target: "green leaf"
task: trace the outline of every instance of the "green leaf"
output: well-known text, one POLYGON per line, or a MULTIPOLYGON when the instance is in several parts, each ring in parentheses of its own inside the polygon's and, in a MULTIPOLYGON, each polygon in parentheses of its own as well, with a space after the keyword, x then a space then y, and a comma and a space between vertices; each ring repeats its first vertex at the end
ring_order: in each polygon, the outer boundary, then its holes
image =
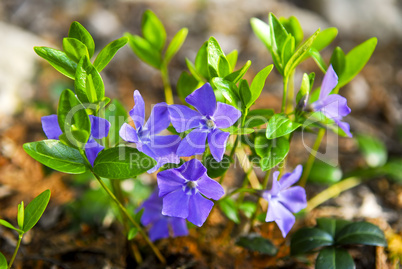
POLYGON ((20 229, 22 229, 24 225, 24 203, 22 200, 21 202, 18 206, 18 211, 17 215, 18 227, 19 225, 20 229))
MULTIPOLYGON (((336 47, 334 50, 330 60, 330 64, 332 64, 334 70, 339 77, 344 71, 345 67, 345 55, 343 51, 340 47, 336 47)), ((326 68, 325 70, 327 70, 326 68)))
POLYGON ((334 238, 335 238, 336 234, 347 225, 348 225, 352 222, 343 219, 323 218, 319 218, 315 221, 317 221, 317 228, 318 228, 328 233, 334 238))
POLYGON ((243 127, 252 128, 257 127, 262 125, 268 123, 269 119, 274 115, 274 111, 271 109, 257 109, 249 111, 246 117, 245 126, 243 127))
POLYGON ((231 69, 230 65, 228 61, 225 56, 221 55, 219 58, 218 65, 218 73, 219 77, 225 77, 230 74, 231 69))
POLYGON ((309 51, 312 46, 314 41, 318 35, 320 31, 320 29, 318 29, 315 33, 306 40, 297 50, 289 60, 286 65, 284 69, 284 75, 285 77, 290 75, 293 70, 298 66, 303 59, 304 57, 309 51))
POLYGON ((84 56, 80 61, 78 65, 76 70, 75 81, 75 87, 76 93, 81 102, 85 103, 86 102, 96 103, 103 99, 105 94, 105 89, 103 81, 98 71, 91 63, 88 57, 84 56))
POLYGON ((255 148, 257 155, 261 157, 260 164, 262 171, 266 171, 274 167, 284 160, 287 155, 289 151, 289 140, 284 137, 280 137, 276 139, 270 140, 262 136, 258 136, 255 140, 255 148))
POLYGON ((263 87, 264 89, 266 79, 272 70, 273 69, 273 65, 272 64, 259 71, 257 74, 254 78, 250 86, 251 96, 251 100, 247 105, 247 107, 249 107, 258 99, 261 94, 263 87))
POLYGON ((25 211, 23 231, 26 232, 33 228, 39 220, 43 214, 49 202, 51 193, 50 194, 50 190, 46 190, 40 194, 29 203, 25 209, 25 211))
POLYGON ((136 35, 134 36, 126 32, 125 36, 128 37, 129 42, 128 42, 130 46, 136 55, 144 62, 157 69, 160 69, 162 61, 160 52, 155 49, 147 40, 141 37, 136 35))
POLYGON ((249 60, 248 60, 245 65, 243 65, 240 69, 236 71, 231 73, 224 77, 224 79, 232 82, 236 84, 245 74, 248 70, 251 65, 251 61, 249 60))
POLYGON ((367 222, 355 222, 345 226, 343 229, 338 232, 335 239, 335 243, 338 245, 353 244, 358 244, 378 246, 387 246, 387 242, 384 235, 383 231, 377 226, 371 223, 367 222))
POLYGON ((252 27, 252 29, 255 34, 270 51, 272 50, 270 32, 270 26, 266 23, 257 18, 252 18, 250 21, 250 23, 252 27))
POLYGON ((388 155, 387 149, 384 143, 379 139, 373 136, 361 134, 356 136, 360 151, 362 152, 366 162, 370 167, 378 167, 382 166, 386 163, 388 155))
POLYGON ((23 147, 27 154, 36 160, 45 165, 55 170, 66 173, 75 174, 81 174, 87 171, 87 166, 86 168, 85 162, 79 151, 73 148, 67 146, 57 140, 44 140, 42 141, 26 143, 23 146, 23 147))
POLYGON ((185 103, 185 98, 195 90, 200 87, 200 82, 191 75, 184 71, 181 74, 177 83, 177 92, 179 96, 183 103, 185 103))
POLYGON ((219 90, 228 102, 230 104, 235 107, 239 109, 241 106, 241 101, 238 92, 237 86, 233 83, 231 82, 218 77, 216 77, 212 79, 212 81, 213 85, 219 90))
POLYGON ((220 130, 227 132, 229 132, 231 134, 241 135, 245 135, 250 134, 254 132, 254 129, 250 128, 241 128, 234 126, 232 126, 228 128, 223 128, 220 130))
POLYGON ((255 202, 249 201, 243 201, 239 206, 239 210, 241 210, 247 218, 251 218, 254 215, 257 208, 257 206, 255 202))
POLYGON ((310 91, 311 88, 309 75, 306 73, 304 73, 302 79, 301 87, 296 97, 296 103, 299 107, 299 104, 302 100, 303 104, 302 107, 304 108, 308 100, 308 98, 310 91))
POLYGON ((219 61, 221 56, 225 58, 226 59, 225 55, 216 39, 214 37, 210 37, 207 44, 207 52, 208 66, 209 72, 211 77, 218 77, 219 75, 219 61))
POLYGON ((318 51, 320 51, 329 45, 334 40, 338 33, 338 32, 337 28, 333 27, 332 28, 328 28, 321 31, 319 33, 315 39, 311 47, 318 51))
POLYGON ((273 51, 276 58, 278 58, 278 62, 282 62, 279 59, 280 55, 282 55, 282 52, 284 48, 286 41, 289 35, 285 28, 275 16, 273 13, 269 13, 270 34, 271 38, 272 51, 273 51))
POLYGON ((206 41, 200 48, 196 55, 195 62, 194 64, 196 69, 199 74, 208 81, 210 80, 210 77, 208 65, 208 54, 207 49, 208 45, 208 41, 206 41))
POLYGON ((292 121, 284 115, 282 114, 275 114, 269 121, 266 130, 266 137, 269 139, 274 139, 279 137, 284 136, 292 132, 302 125, 300 124, 292 121))
POLYGON ((247 109, 247 104, 249 104, 251 102, 252 94, 248 83, 247 80, 243 79, 240 81, 239 90, 240 96, 242 103, 245 107, 246 111, 247 109))
POLYGON ((281 53, 281 64, 282 66, 286 66, 287 63, 292 56, 294 52, 295 48, 295 40, 293 36, 289 35, 288 36, 285 42, 283 49, 281 53))
POLYGON ((348 83, 361 71, 368 61, 374 51, 377 44, 377 38, 372 38, 359 45, 352 49, 345 57, 345 67, 344 71, 339 77, 339 81, 337 87, 340 88, 348 83))
POLYGON ((100 72, 104 69, 114 56, 120 48, 121 48, 126 45, 128 41, 128 37, 122 37, 118 39, 111 42, 102 49, 97 56, 93 64, 94 67, 100 72))
POLYGON ((317 228, 305 228, 300 229, 294 233, 291 239, 291 246, 290 244, 291 251, 291 255, 297 255, 307 253, 317 248, 325 246, 329 246, 333 245, 333 237, 327 232, 317 228))
POLYGON ((186 28, 182 28, 182 29, 178 31, 171 41, 165 53, 164 60, 166 64, 168 64, 175 54, 176 54, 183 44, 186 38, 188 33, 188 29, 186 28))
POLYGON ((402 168, 402 159, 393 159, 395 160, 391 160, 385 164, 381 169, 380 167, 381 172, 385 173, 386 175, 390 177, 394 180, 398 182, 402 183, 402 172, 401 174, 402 168))
POLYGON ((236 245, 240 246, 247 249, 251 251, 256 251, 270 256, 274 256, 277 254, 278 250, 273 243, 269 240, 262 237, 258 234, 254 233, 247 234, 249 235, 239 237, 236 241, 236 245))
POLYGON ((71 144, 77 147, 83 147, 87 141, 89 137, 91 126, 89 118, 84 106, 80 102, 72 91, 66 88, 62 93, 59 100, 58 113, 58 119, 59 125, 61 129, 70 143, 71 144))
POLYGON ((150 10, 146 10, 143 14, 142 21, 142 31, 144 39, 148 41, 150 45, 160 52, 163 48, 165 44, 166 40, 166 32, 164 27, 162 23, 156 15, 150 10))
POLYGON ((112 148, 104 150, 98 155, 94 163, 94 171, 98 176, 107 178, 116 179, 122 179, 133 178, 145 172, 155 166, 156 164, 155 160, 134 148, 126 146, 120 146, 118 147, 112 148))
POLYGON ((288 33, 289 33, 294 37, 295 41, 295 46, 297 47, 302 41, 304 36, 302 27, 296 17, 292 16, 287 19, 283 17, 282 17, 279 19, 282 24, 285 28, 288 33))
POLYGON ((119 133, 119 131, 121 127, 126 121, 128 117, 126 110, 122 103, 120 103, 117 99, 113 99, 111 103, 106 107, 105 114, 105 119, 107 119, 110 123, 111 124, 109 134, 109 143, 112 147, 113 146, 120 142, 121 140, 119 133))
POLYGON ((310 48, 309 53, 310 55, 316 63, 323 73, 325 73, 328 68, 326 64, 319 51, 314 48, 310 48))
POLYGON ((46 60, 58 71, 71 79, 75 79, 75 72, 77 64, 67 56, 65 52, 58 50, 46 47, 34 47, 34 50, 38 55, 46 60))
POLYGON ((4 220, 0 219, 0 225, 2 225, 10 229, 17 231, 19 233, 23 233, 25 232, 21 230, 17 228, 16 228, 10 223, 4 220))
POLYGON ((139 229, 136 227, 132 227, 129 231, 127 236, 128 240, 133 240, 136 236, 138 233, 139 229))
POLYGON ((87 48, 82 42, 77 39, 73 38, 64 38, 63 41, 63 49, 69 58, 75 62, 78 63, 83 56, 88 56, 89 58, 89 54, 87 48))
POLYGON ((187 67, 189 70, 191 74, 194 78, 195 79, 199 82, 203 82, 204 80, 204 79, 203 75, 198 72, 194 64, 187 58, 185 59, 187 67))
POLYGON ((315 269, 354 269, 355 267, 354 261, 347 251, 348 250, 338 248, 330 247, 331 248, 326 248, 322 249, 317 257, 315 267, 315 269))
POLYGON ((229 168, 231 164, 231 160, 229 156, 228 155, 224 155, 221 162, 217 162, 212 155, 207 155, 204 159, 203 163, 206 168, 207 168, 207 172, 208 176, 212 178, 216 178, 222 176, 229 168))
POLYGON ((219 200, 219 206, 222 211, 225 215, 227 217, 232 221, 236 223, 236 224, 240 223, 239 215, 237 207, 235 201, 229 198, 227 198, 219 200))
POLYGON ((316 159, 311 169, 308 179, 309 182, 317 183, 322 184, 327 184, 331 185, 335 183, 340 181, 342 178, 342 171, 338 166, 334 166, 318 159, 316 159))
POLYGON ((8 268, 8 264, 6 259, 4 255, 0 252, 0 269, 6 269, 8 268))
POLYGON ((233 51, 226 55, 227 61, 229 62, 230 66, 230 72, 234 72, 233 71, 236 65, 238 57, 238 52, 237 50, 233 50, 233 51))
MULTIPOLYGON (((70 25, 68 36, 68 37, 73 38, 74 38, 80 41, 85 45, 87 49, 89 54, 90 59, 93 55, 95 51, 95 44, 93 39, 91 35, 79 22, 75 21, 70 25)), ((77 60, 79 61, 81 57, 77 60)))

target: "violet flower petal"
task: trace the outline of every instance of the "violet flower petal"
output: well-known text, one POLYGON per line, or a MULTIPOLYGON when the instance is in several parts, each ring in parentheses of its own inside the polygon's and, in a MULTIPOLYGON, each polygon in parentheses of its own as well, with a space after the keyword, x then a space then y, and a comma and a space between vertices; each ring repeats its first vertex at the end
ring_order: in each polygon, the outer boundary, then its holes
POLYGON ((347 99, 344 97, 337 94, 332 94, 330 95, 317 101, 312 104, 314 110, 316 111, 320 111, 326 116, 331 119, 340 119, 345 116, 349 114, 351 110, 347 105, 347 99))
POLYGON ((135 104, 132 110, 130 110, 129 114, 133 121, 137 130, 141 127, 143 126, 145 119, 145 104, 143 99, 139 91, 137 90, 135 90, 133 96, 135 104))
POLYGON ((110 122, 105 119, 91 115, 89 115, 90 120, 91 124, 91 136, 96 139, 101 139, 108 136, 109 130, 111 125, 110 122))
POLYGON ((169 170, 160 171, 157 175, 157 179, 159 190, 159 196, 161 197, 163 196, 179 189, 182 191, 182 187, 185 182, 185 179, 174 169, 167 169, 169 170))
POLYGON ((201 227, 207 218, 214 204, 213 202, 203 197, 198 193, 195 194, 190 196, 188 207, 189 209, 187 220, 199 227, 201 227))
POLYGON ((280 195, 279 197, 278 195, 278 201, 284 205, 287 209, 294 213, 296 213, 307 206, 306 193, 304 189, 300 186, 295 186, 282 191, 280 195))
POLYGON ((197 186, 200 193, 204 195, 205 197, 210 198, 215 200, 219 200, 224 194, 224 190, 220 184, 214 180, 210 178, 207 174, 204 174, 197 182, 197 186))
POLYGON ((224 132, 217 128, 214 129, 214 130, 209 133, 208 134, 208 143, 211 153, 215 160, 219 162, 222 161, 223 156, 226 148, 226 144, 229 136, 230 136, 230 132, 224 132))
POLYGON ((51 114, 53 115, 43 116, 41 119, 42 124, 42 128, 44 132, 48 139, 54 139, 58 140, 60 135, 62 134, 62 131, 59 126, 58 119, 57 115, 55 114, 51 114))
POLYGON ((215 122, 217 128, 229 128, 230 126, 234 125, 236 121, 240 118, 241 114, 241 112, 233 106, 219 102, 218 101, 216 111, 213 116, 213 118, 215 122))
POLYGON ((119 132, 120 137, 124 140, 128 142, 135 143, 139 142, 139 141, 136 130, 133 127, 126 123, 124 123, 120 129, 119 132))
POLYGON ((277 224, 282 233, 284 239, 294 224, 295 222, 295 218, 293 214, 283 205, 278 201, 276 199, 272 199, 270 200, 269 201, 269 205, 267 214, 266 219, 265 221, 268 222, 275 221, 277 224))
POLYGON ((187 218, 189 215, 189 200, 191 196, 192 195, 188 195, 181 189, 183 188, 180 188, 176 190, 167 194, 163 197, 163 205, 162 214, 167 216, 183 218, 187 218))
POLYGON ((176 130, 178 132, 183 132, 190 129, 198 127, 202 124, 202 115, 198 112, 193 110, 186 106, 182 105, 170 105, 168 108, 170 115, 171 122, 173 126, 176 130))
POLYGON ((168 218, 164 217, 163 217, 154 222, 152 226, 149 230, 149 236, 151 241, 156 241, 156 240, 169 237, 168 220, 168 218))
POLYGON ((94 163, 94 162, 96 158, 100 151, 104 150, 104 146, 102 146, 95 141, 92 137, 90 137, 85 145, 85 152, 88 160, 93 167, 94 163))
POLYGON ((350 125, 348 123, 340 121, 341 120, 334 119, 336 120, 334 120, 337 125, 344 131, 347 136, 352 137, 353 137, 353 136, 350 131, 350 125))
POLYGON ((192 156, 198 154, 202 154, 205 150, 205 143, 207 136, 208 132, 205 131, 207 130, 199 129, 194 129, 182 140, 176 152, 178 156, 192 156))
POLYGON ((145 129, 149 130, 150 134, 153 135, 157 134, 164 130, 169 126, 170 122, 170 115, 168 110, 168 106, 167 104, 163 102, 164 103, 159 103, 154 106, 148 119, 144 127, 145 129))
POLYGON ((298 165, 291 173, 285 173, 281 178, 279 181, 281 190, 284 190, 288 188, 297 182, 298 182, 302 174, 303 169, 302 165, 298 165))
POLYGON ((329 95, 331 91, 335 88, 338 83, 338 77, 333 68, 332 65, 330 65, 323 79, 320 92, 319 99, 321 99, 329 95))
POLYGON ((195 159, 191 159, 191 160, 186 162, 178 168, 174 169, 178 172, 187 180, 190 180, 195 181, 199 179, 205 174, 206 174, 207 170, 205 167, 199 160, 195 159))
POLYGON ((185 101, 189 104, 195 107, 202 115, 207 116, 213 116, 215 112, 217 107, 215 94, 210 84, 206 82, 203 86, 196 90, 185 98, 185 101))
POLYGON ((175 237, 182 236, 186 236, 189 234, 186 222, 186 220, 182 218, 171 217, 170 219, 169 217, 169 222, 173 232, 173 234, 175 237))

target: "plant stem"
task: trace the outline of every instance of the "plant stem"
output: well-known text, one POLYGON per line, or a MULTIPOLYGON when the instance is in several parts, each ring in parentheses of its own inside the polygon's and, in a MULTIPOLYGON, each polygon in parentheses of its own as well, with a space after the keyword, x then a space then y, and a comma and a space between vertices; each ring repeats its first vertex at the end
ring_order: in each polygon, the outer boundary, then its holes
POLYGON ((8 266, 8 269, 10 269, 11 268, 14 261, 18 252, 23 236, 23 234, 19 234, 18 240, 15 250, 8 266))
POLYGON ((283 92, 282 103, 281 112, 284 113, 286 108, 287 95, 288 87, 289 77, 287 76, 283 78, 283 92))
POLYGON ((299 184, 302 187, 304 187, 307 181, 308 177, 310 173, 315 160, 316 154, 317 153, 320 146, 323 138, 325 134, 326 130, 323 128, 321 128, 318 133, 314 144, 308 160, 304 168, 304 170, 301 178, 299 184))
POLYGON ((143 237, 144 239, 151 248, 161 263, 166 264, 166 260, 160 252, 156 247, 150 240, 149 238, 138 223, 133 219, 126 209, 120 202, 116 197, 105 184, 99 176, 92 172, 95 177, 104 189, 116 204, 128 220, 137 228, 139 232, 143 237))
POLYGON ((162 64, 162 66, 160 70, 162 78, 164 89, 166 103, 169 105, 174 104, 174 101, 171 87, 169 78, 168 69, 166 64, 162 64))
POLYGON ((308 201, 308 203, 306 209, 305 208, 306 213, 309 212, 321 204, 332 198, 336 197, 338 195, 342 192, 352 188, 358 185, 362 182, 361 178, 354 177, 350 177, 343 180, 331 186, 318 194, 308 201))
POLYGON ((285 109, 285 113, 287 114, 291 113, 291 112, 293 108, 294 90, 294 72, 293 70, 288 79, 287 101, 287 104, 285 109))

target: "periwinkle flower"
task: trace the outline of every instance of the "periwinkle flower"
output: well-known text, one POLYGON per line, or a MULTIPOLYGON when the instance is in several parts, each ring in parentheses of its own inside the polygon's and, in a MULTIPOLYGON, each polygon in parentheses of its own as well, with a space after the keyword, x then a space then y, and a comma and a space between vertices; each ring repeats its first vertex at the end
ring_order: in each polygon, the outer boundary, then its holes
POLYGON ((156 165, 147 172, 150 173, 154 172, 167 163, 179 163, 180 159, 176 154, 177 148, 181 140, 178 135, 169 135, 163 136, 158 134, 169 126, 170 122, 170 117, 167 104, 165 103, 160 103, 155 105, 147 122, 144 125, 145 119, 145 105, 142 97, 138 90, 134 90, 134 100, 135 104, 133 108, 129 113, 135 125, 136 129, 126 123, 123 124, 119 132, 119 133, 123 140, 136 144, 138 150, 153 158, 157 161, 156 165))
MULTIPOLYGON (((104 150, 104 146, 100 145, 95 139, 101 139, 107 137, 111 123, 105 119, 91 115, 89 115, 91 126, 91 132, 88 140, 85 145, 85 153, 89 162, 93 166, 95 160, 100 151, 104 150)), ((58 140, 62 132, 58 122, 58 118, 56 114, 53 114, 48 116, 44 116, 41 118, 42 126, 44 132, 48 139, 54 139, 58 140)))
POLYGON ((212 201, 205 198, 203 196, 216 200, 220 199, 224 193, 222 186, 207 175, 207 170, 200 161, 196 159, 192 159, 179 167, 162 171, 157 174, 157 178, 159 190, 159 196, 163 198, 163 203, 162 214, 165 215, 174 217, 185 218, 192 223, 200 227, 202 226, 209 214, 214 204, 212 201))
POLYGON ((238 120, 241 115, 240 111, 234 107, 217 101, 213 90, 210 84, 208 82, 185 98, 186 102, 194 107, 199 111, 195 111, 183 105, 170 105, 169 109, 172 125, 178 132, 182 132, 193 129, 181 142, 177 150, 177 155, 182 156, 192 156, 198 154, 202 154, 205 150, 205 143, 207 139, 212 156, 219 162, 222 160, 226 146, 227 140, 230 134, 229 132, 224 132, 219 128, 227 128, 231 126, 238 120))
POLYGON ((312 103, 311 105, 314 111, 318 111, 323 113, 327 117, 332 120, 350 137, 352 137, 349 124, 341 121, 343 117, 349 114, 351 110, 347 105, 347 99, 337 94, 329 94, 335 88, 338 83, 338 77, 333 68, 332 65, 330 65, 324 77, 321 87, 319 98, 316 102, 312 103))
POLYGON ((268 209, 265 221, 268 222, 275 221, 281 231, 284 239, 296 221, 293 214, 298 212, 307 206, 306 195, 305 189, 299 186, 290 187, 300 179, 302 172, 302 166, 298 165, 292 173, 287 173, 282 176, 278 182, 279 171, 273 173, 273 181, 271 190, 263 192, 262 197, 269 202, 268 209))
POLYGON ((171 236, 173 237, 184 236, 188 236, 188 231, 186 223, 186 220, 182 218, 172 217, 162 215, 162 211, 163 199, 158 196, 159 190, 157 187, 156 189, 150 196, 141 206, 144 210, 141 219, 141 223, 145 226, 150 226, 149 232, 149 236, 152 242, 153 241, 171 236))

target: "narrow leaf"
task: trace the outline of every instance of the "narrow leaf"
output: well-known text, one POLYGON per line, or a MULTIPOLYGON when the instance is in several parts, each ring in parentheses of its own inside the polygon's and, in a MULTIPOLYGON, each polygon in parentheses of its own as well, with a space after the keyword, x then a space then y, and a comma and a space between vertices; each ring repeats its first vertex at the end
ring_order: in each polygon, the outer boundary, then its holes
POLYGON ((74 21, 70 26, 68 37, 73 38, 74 38, 80 41, 85 45, 87 49, 89 54, 89 59, 93 56, 95 49, 95 44, 93 39, 89 32, 78 22, 74 21))
POLYGON ((103 81, 98 71, 91 63, 88 57, 84 56, 80 61, 77 67, 75 78, 75 87, 76 93, 81 102, 85 103, 87 102, 96 103, 100 101, 104 98, 105 93, 105 89, 103 81))
POLYGON ((330 60, 330 65, 331 63, 334 69, 339 78, 344 71, 345 69, 345 54, 341 48, 340 47, 336 47, 334 50, 330 60))
POLYGON ((218 67, 219 61, 221 56, 225 58, 226 58, 218 42, 214 37, 210 37, 207 44, 208 65, 210 74, 211 77, 215 77, 219 76, 219 65, 218 67))
POLYGON ((97 56, 93 64, 96 69, 100 72, 104 69, 114 56, 120 48, 121 48, 126 45, 128 41, 128 37, 122 37, 118 39, 111 42, 102 49, 97 56))
POLYGON ((16 228, 10 223, 4 220, 0 219, 0 225, 2 225, 10 229, 17 231, 19 233, 23 233, 23 231, 17 228, 16 228))
POLYGON ((18 206, 18 211, 17 216, 18 226, 22 229, 24 225, 24 202, 22 201, 18 206))
POLYGON ((89 58, 89 54, 87 48, 82 42, 77 39, 73 38, 64 38, 63 41, 63 49, 64 51, 70 59, 77 63, 78 63, 83 56, 88 56, 89 58))
POLYGON ((146 10, 143 14, 142 21, 142 32, 145 40, 147 40, 151 46, 155 48, 157 51, 161 51, 163 48, 165 44, 166 40, 166 32, 164 27, 162 23, 156 15, 150 10, 146 10))
POLYGON ((237 86, 233 83, 229 81, 227 81, 221 78, 216 77, 212 79, 212 82, 215 87, 219 90, 228 102, 228 103, 237 108, 241 108, 241 101, 238 92, 237 86))
POLYGON ((46 47, 34 47, 34 51, 41 57, 48 61, 55 69, 64 75, 70 78, 70 79, 74 79, 75 75, 75 72, 77 64, 67 56, 65 52, 58 50, 46 47))
POLYGON ((203 78, 209 81, 210 79, 208 64, 208 54, 207 49, 208 45, 208 41, 206 41, 200 48, 197 53, 194 64, 196 69, 198 73, 202 75, 203 78))
POLYGON ((244 65, 238 70, 224 77, 224 79, 232 82, 236 84, 245 74, 251 65, 251 61, 249 60, 248 60, 245 65, 244 65))
POLYGON ((219 200, 219 206, 222 211, 225 215, 227 217, 232 221, 237 224, 240 223, 239 215, 238 210, 236 204, 232 199, 228 198, 224 199, 219 200))
POLYGON ((328 68, 326 64, 319 51, 314 48, 310 48, 309 53, 310 55, 316 63, 323 73, 325 73, 328 68))
POLYGON ((258 99, 261 94, 263 87, 264 89, 266 79, 272 70, 273 69, 273 65, 272 64, 259 71, 257 74, 254 78, 252 82, 250 87, 251 93, 251 100, 247 105, 247 107, 249 107, 258 99))
POLYGON ((226 55, 226 57, 230 65, 230 72, 234 72, 233 71, 236 65, 238 57, 238 52, 237 50, 233 50, 233 51, 226 55))
POLYGON ((8 268, 8 264, 6 259, 4 255, 0 252, 0 269, 6 269, 8 268))
POLYGON ((33 228, 39 220, 43 214, 49 202, 51 193, 50 194, 50 190, 46 190, 40 194, 29 203, 25 209, 24 224, 23 231, 26 232, 33 228))
POLYGON ((251 26, 254 33, 271 52, 272 47, 271 44, 270 30, 270 26, 266 23, 257 18, 252 18, 250 21, 251 26))
POLYGON ((188 33, 188 29, 186 28, 182 28, 184 29, 179 30, 173 38, 168 46, 168 47, 165 54, 164 60, 166 64, 170 62, 170 61, 173 57, 176 54, 183 44, 186 38, 188 33))
POLYGON ((130 46, 136 55, 143 61, 148 64, 157 69, 160 69, 162 61, 160 52, 155 49, 147 40, 141 37, 136 35, 134 36, 126 32, 125 36, 128 37, 130 46))
POLYGON ((274 139, 279 137, 284 136, 292 132, 302 125, 300 124, 292 121, 284 115, 282 114, 275 114, 269 121, 269 122, 266 129, 266 137, 269 139, 274 139))

